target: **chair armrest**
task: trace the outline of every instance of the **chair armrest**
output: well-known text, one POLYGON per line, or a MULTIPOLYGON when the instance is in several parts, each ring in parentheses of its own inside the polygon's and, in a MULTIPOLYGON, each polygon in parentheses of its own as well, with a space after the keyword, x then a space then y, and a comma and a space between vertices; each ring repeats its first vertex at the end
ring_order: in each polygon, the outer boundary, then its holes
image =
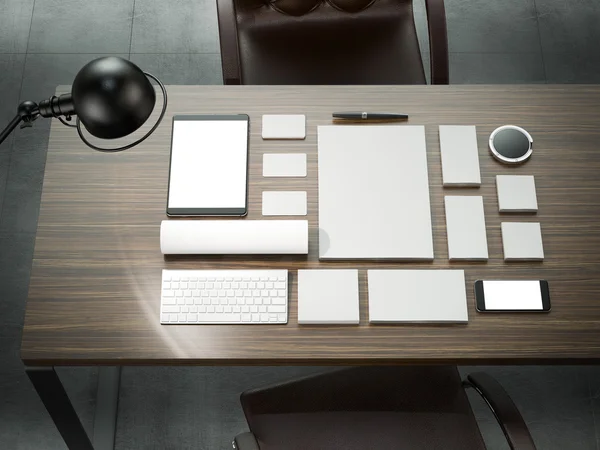
POLYGON ((431 64, 431 84, 449 84, 449 71, 448 44, 446 20, 444 0, 426 0, 426 7, 428 26, 429 41, 431 64))
POLYGON ((241 76, 239 60, 239 54, 236 16, 234 0, 217 0, 217 9, 221 54, 223 76, 224 84, 229 85, 237 85, 241 84, 241 76))
POLYGON ((502 429, 512 450, 536 450, 535 445, 523 418, 518 409, 508 394, 500 384, 492 377, 485 373, 480 372, 468 374, 465 384, 474 388, 482 397, 486 402, 492 411, 502 429))
POLYGON ((233 442, 233 448, 237 450, 260 450, 258 444, 254 435, 250 432, 246 432, 236 436, 233 442))

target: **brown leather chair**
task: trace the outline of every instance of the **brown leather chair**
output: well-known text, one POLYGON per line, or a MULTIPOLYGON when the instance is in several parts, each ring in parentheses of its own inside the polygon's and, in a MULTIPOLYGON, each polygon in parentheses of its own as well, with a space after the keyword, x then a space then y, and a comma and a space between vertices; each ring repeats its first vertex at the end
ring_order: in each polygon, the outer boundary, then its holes
MULTIPOLYGON (((275 85, 298 84, 426 84, 426 80, 413 17, 412 0, 217 0, 219 28, 224 84, 275 85)), ((431 79, 433 84, 448 84, 448 51, 445 12, 443 0, 426 0, 431 62, 431 79)))
POLYGON ((473 387, 488 403, 503 430, 511 448, 518 450, 535 450, 535 446, 521 415, 504 389, 490 376, 484 373, 471 373, 463 384, 455 366, 408 366, 404 367, 359 367, 306 377, 265 388, 246 391, 241 396, 241 403, 251 432, 236 437, 232 445, 239 450, 348 450, 388 449, 399 450, 484 450, 485 446, 463 386, 473 387))

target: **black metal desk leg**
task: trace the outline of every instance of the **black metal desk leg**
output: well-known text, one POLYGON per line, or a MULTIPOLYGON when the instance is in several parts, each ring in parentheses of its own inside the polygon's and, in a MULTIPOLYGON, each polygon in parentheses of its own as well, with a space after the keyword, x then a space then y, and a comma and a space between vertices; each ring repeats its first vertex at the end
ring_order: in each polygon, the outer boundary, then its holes
POLYGON ((93 450, 92 444, 58 376, 53 367, 26 367, 26 371, 33 385, 61 435, 69 450, 93 450))

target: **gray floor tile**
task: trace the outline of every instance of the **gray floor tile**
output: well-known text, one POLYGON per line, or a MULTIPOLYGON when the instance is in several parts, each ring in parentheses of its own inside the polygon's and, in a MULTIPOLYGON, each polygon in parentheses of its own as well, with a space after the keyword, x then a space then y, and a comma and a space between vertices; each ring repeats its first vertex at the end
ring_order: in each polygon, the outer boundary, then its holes
POLYGON ((10 150, 12 146, 13 136, 9 136, 0 148, 0 219, 4 200, 6 187, 8 179, 8 175, 10 160, 10 150))
POLYGON ((591 84, 596 84, 600 83, 600 48, 598 51, 586 54, 578 53, 544 53, 544 60, 546 71, 547 82, 559 84, 568 83, 591 84))
POLYGON ((450 52, 540 52, 540 44, 534 0, 508 0, 500 1, 478 0, 445 0, 449 45, 450 52))
POLYGON ((12 336, 15 329, 22 327, 27 296, 30 273, 33 256, 35 237, 34 233, 1 233, 0 238, 0 337, 5 338, 12 336))
POLYGON ((450 84, 512 84, 545 83, 544 67, 541 52, 534 53, 449 53, 450 84))
POLYGON ((0 53, 25 53, 27 49, 27 45, 32 15, 34 0, 3 0, 1 3, 0 26, 0 53))
POLYGON ((133 25, 131 53, 219 53, 216 5, 215 0, 178 0, 176 8, 172 3, 161 0, 136 0, 133 25))
POLYGON ((78 0, 37 1, 34 10, 28 49, 28 53, 129 53, 133 8, 134 0, 108 0, 83 2, 78 0))
POLYGON ((144 70, 158 77, 164 84, 185 85, 208 85, 223 84, 221 64, 221 59, 219 54, 131 54, 130 60, 141 67, 144 70))
POLYGON ((600 449, 600 366, 591 366, 587 368, 588 376, 588 380, 590 388, 590 393, 592 400, 592 404, 594 420, 596 432, 596 436, 597 448, 600 449))
POLYGON ((536 3, 543 53, 573 53, 583 57, 590 55, 598 54, 600 38, 600 3, 596 0, 578 0, 574 1, 562 0, 536 0, 536 3))
MULTIPOLYGON (((593 415, 588 383, 588 371, 586 367, 570 366, 510 366, 506 367, 470 367, 460 368, 463 375, 476 371, 484 371, 495 377, 509 394, 519 409, 527 424, 538 448, 546 450, 558 450, 574 448, 585 450, 596 450, 596 440, 593 415)), ((480 410, 474 408, 476 413, 480 410)))
POLYGON ((425 0, 413 0, 413 14, 421 51, 423 53, 427 53, 430 51, 429 46, 429 41, 427 21, 426 11, 425 4, 425 0))
MULTIPOLYGON (((0 99, 3 99, 0 103, 0 129, 2 129, 7 125, 9 120, 13 118, 17 111, 19 97, 19 93, 25 60, 25 54, 0 54, 0 99)), ((0 153, 4 147, 5 144, 0 145, 0 153)))
POLYGON ((238 434, 248 430, 239 401, 240 392, 250 388, 264 386, 281 380, 331 369, 322 367, 197 367, 141 368, 124 368, 121 384, 116 450, 136 448, 186 448, 218 450, 231 449, 231 440, 238 434))

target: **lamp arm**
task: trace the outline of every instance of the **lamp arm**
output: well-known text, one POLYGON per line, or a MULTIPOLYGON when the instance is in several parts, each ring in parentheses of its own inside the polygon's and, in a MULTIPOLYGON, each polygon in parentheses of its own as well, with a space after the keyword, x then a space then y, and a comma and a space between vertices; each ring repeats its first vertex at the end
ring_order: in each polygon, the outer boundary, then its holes
POLYGON ((22 120, 22 117, 18 114, 17 114, 0 134, 0 144, 8 137, 15 128, 19 125, 22 120))

